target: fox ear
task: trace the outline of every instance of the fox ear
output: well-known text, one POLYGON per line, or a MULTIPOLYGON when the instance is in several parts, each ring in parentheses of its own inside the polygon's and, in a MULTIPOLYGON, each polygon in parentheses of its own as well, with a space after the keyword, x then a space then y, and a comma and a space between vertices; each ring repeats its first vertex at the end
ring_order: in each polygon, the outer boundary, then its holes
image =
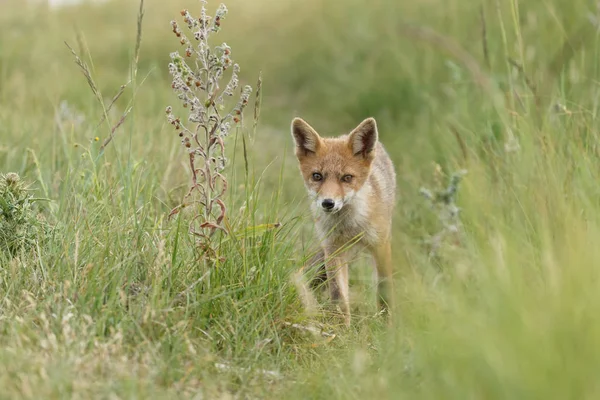
POLYGON ((360 156, 367 158, 374 149, 378 139, 378 134, 376 122, 374 118, 367 118, 356 127, 349 135, 349 144, 355 156, 360 156))
POLYGON ((304 156, 310 153, 316 153, 321 143, 321 139, 317 132, 306 122, 300 118, 294 118, 291 127, 292 133, 296 146, 296 152, 297 156, 304 156))

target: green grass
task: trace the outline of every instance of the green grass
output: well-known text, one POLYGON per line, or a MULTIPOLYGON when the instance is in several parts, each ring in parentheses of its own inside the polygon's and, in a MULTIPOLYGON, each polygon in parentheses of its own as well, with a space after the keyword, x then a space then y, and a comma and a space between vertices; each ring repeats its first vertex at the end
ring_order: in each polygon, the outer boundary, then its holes
POLYGON ((0 173, 16 172, 35 188, 36 206, 54 228, 39 245, 12 255, 0 254, 0 381, 1 398, 192 398, 200 393, 206 398, 418 398, 436 399, 597 398, 600 392, 595 372, 600 359, 600 280, 599 123, 599 89, 597 11, 589 1, 440 1, 228 1, 230 13, 220 34, 242 66, 242 84, 253 84, 262 70, 264 100, 257 134, 247 133, 250 174, 245 180, 241 133, 230 138, 229 191, 227 197, 232 234, 219 243, 220 260, 210 270, 197 260, 196 246, 186 230, 191 211, 169 220, 168 212, 180 202, 190 182, 184 151, 164 115, 165 106, 176 104, 166 67, 170 52, 179 47, 168 26, 184 7, 194 10, 198 2, 146 0, 142 45, 135 84, 127 88, 108 116, 113 125, 131 100, 134 108, 102 155, 98 150, 111 125, 98 125, 103 113, 65 44, 65 40, 86 60, 107 104, 131 75, 139 3, 118 1, 53 10, 12 1, 0 3, 0 173), (378 119, 380 135, 397 168, 399 192, 394 235, 398 311, 390 328, 376 317, 374 289, 367 264, 361 259, 352 273, 353 325, 347 330, 334 325, 325 311, 307 314, 292 277, 316 247, 304 190, 293 156, 289 122, 300 115, 324 134, 346 133, 367 115, 378 119), (436 217, 419 193, 419 188, 445 186, 452 172, 467 169, 457 197, 462 223, 459 246, 447 240, 433 259, 423 241, 440 230, 436 217), (289 326, 319 323, 336 337, 319 337, 289 326), (271 223, 282 223, 279 229, 262 229, 271 223))

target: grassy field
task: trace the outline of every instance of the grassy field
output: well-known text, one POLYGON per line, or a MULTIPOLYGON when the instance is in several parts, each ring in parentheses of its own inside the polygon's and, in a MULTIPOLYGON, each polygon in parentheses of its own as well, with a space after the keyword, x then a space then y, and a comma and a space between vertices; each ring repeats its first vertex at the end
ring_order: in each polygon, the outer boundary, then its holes
MULTIPOLYGON (((169 211, 180 204, 191 182, 186 153, 163 111, 170 104, 181 114, 168 72, 169 54, 181 48, 169 25, 183 7, 197 15, 200 2, 145 0, 139 63, 134 63, 139 2, 126 0, 53 9, 7 0, 0 3, 0 173, 16 172, 30 187, 33 203, 16 226, 2 220, 13 204, 0 204, 0 371, 0 398, 225 398, 596 399, 600 394, 596 369, 600 360, 600 179, 598 116, 600 105, 599 9, 588 0, 444 0, 228 1, 229 14, 217 39, 228 43, 241 67, 241 83, 255 85, 262 70, 262 104, 259 124, 228 136, 228 222, 231 232, 217 243, 218 260, 211 265, 197 260, 197 245, 186 229, 194 209, 169 219, 169 211), (397 306, 392 327, 376 316, 374 287, 366 259, 359 260, 352 272, 352 327, 346 330, 334 324, 325 307, 309 313, 293 278, 316 246, 303 185, 294 159, 289 125, 293 116, 302 116, 325 136, 346 133, 368 115, 377 118, 381 138, 397 167, 399 191, 393 232, 397 306), (461 220, 450 227, 442 220, 451 205, 432 208, 419 189, 444 190, 454 172, 466 170, 455 198, 461 220), (106 104, 131 80, 103 123, 103 110, 64 41, 83 57, 106 104), (131 111, 102 153, 100 147, 129 106, 131 111), (16 236, 26 241, 26 247, 10 247, 16 236), (312 326, 323 328, 324 334, 307 331, 312 326)), ((11 175, 0 178, 0 195, 16 185, 11 175)), ((219 3, 210 1, 208 7, 211 16, 219 3)))

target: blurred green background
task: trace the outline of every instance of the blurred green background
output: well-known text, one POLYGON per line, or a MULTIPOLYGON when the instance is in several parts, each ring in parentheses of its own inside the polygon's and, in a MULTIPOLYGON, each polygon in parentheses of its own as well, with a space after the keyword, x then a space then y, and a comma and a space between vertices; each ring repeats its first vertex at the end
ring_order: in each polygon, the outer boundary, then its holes
MULTIPOLYGON (((228 42, 241 69, 241 82, 255 86, 260 71, 263 77, 261 118, 256 132, 246 131, 251 181, 245 181, 240 134, 230 137, 230 219, 238 234, 220 246, 226 260, 207 276, 195 258, 193 240, 186 235, 185 221, 167 221, 167 212, 180 203, 189 183, 185 152, 163 113, 168 104, 180 113, 167 68, 170 53, 181 48, 169 25, 184 7, 197 15, 200 3, 194 0, 146 0, 139 65, 133 68, 139 2, 117 0, 60 7, 18 0, 0 0, 0 172, 14 171, 33 184, 36 195, 50 200, 39 209, 57 227, 49 243, 30 254, 1 258, 0 384, 9 398, 190 398, 200 393, 209 398, 528 398, 597 398, 599 391, 595 371, 600 359, 598 269, 599 211, 598 112, 599 108, 598 5, 591 0, 452 0, 226 1, 230 12, 213 44, 228 42), (353 327, 347 332, 330 326, 326 313, 308 317, 291 278, 315 246, 304 189, 293 155, 289 123, 294 116, 301 116, 325 136, 346 133, 369 115, 377 119, 381 138, 398 171, 399 198, 394 223, 394 256, 397 265, 398 319, 387 329, 377 317, 367 265, 361 261, 353 276, 353 327), (443 189, 454 171, 467 169, 456 200, 462 211, 458 237, 447 237, 433 258, 426 240, 444 229, 418 189, 443 189), (99 124, 103 112, 64 41, 86 61, 107 104, 136 70, 136 78, 109 113, 110 124, 99 124), (285 323, 324 324, 338 335, 326 343, 285 323), (134 108, 101 156, 98 148, 129 105, 134 108), (284 222, 282 231, 247 234, 270 222, 284 222), (263 370, 276 371, 284 378, 274 378, 263 370)), ((219 3, 208 2, 210 16, 219 3)))

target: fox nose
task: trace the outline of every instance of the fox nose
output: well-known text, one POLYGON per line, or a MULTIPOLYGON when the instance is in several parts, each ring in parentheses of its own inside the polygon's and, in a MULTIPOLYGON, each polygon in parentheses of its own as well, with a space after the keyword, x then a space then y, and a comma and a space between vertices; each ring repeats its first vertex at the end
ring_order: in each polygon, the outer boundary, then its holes
POLYGON ((335 201, 332 199, 324 199, 322 202, 322 207, 327 210, 331 210, 335 205, 335 201))

